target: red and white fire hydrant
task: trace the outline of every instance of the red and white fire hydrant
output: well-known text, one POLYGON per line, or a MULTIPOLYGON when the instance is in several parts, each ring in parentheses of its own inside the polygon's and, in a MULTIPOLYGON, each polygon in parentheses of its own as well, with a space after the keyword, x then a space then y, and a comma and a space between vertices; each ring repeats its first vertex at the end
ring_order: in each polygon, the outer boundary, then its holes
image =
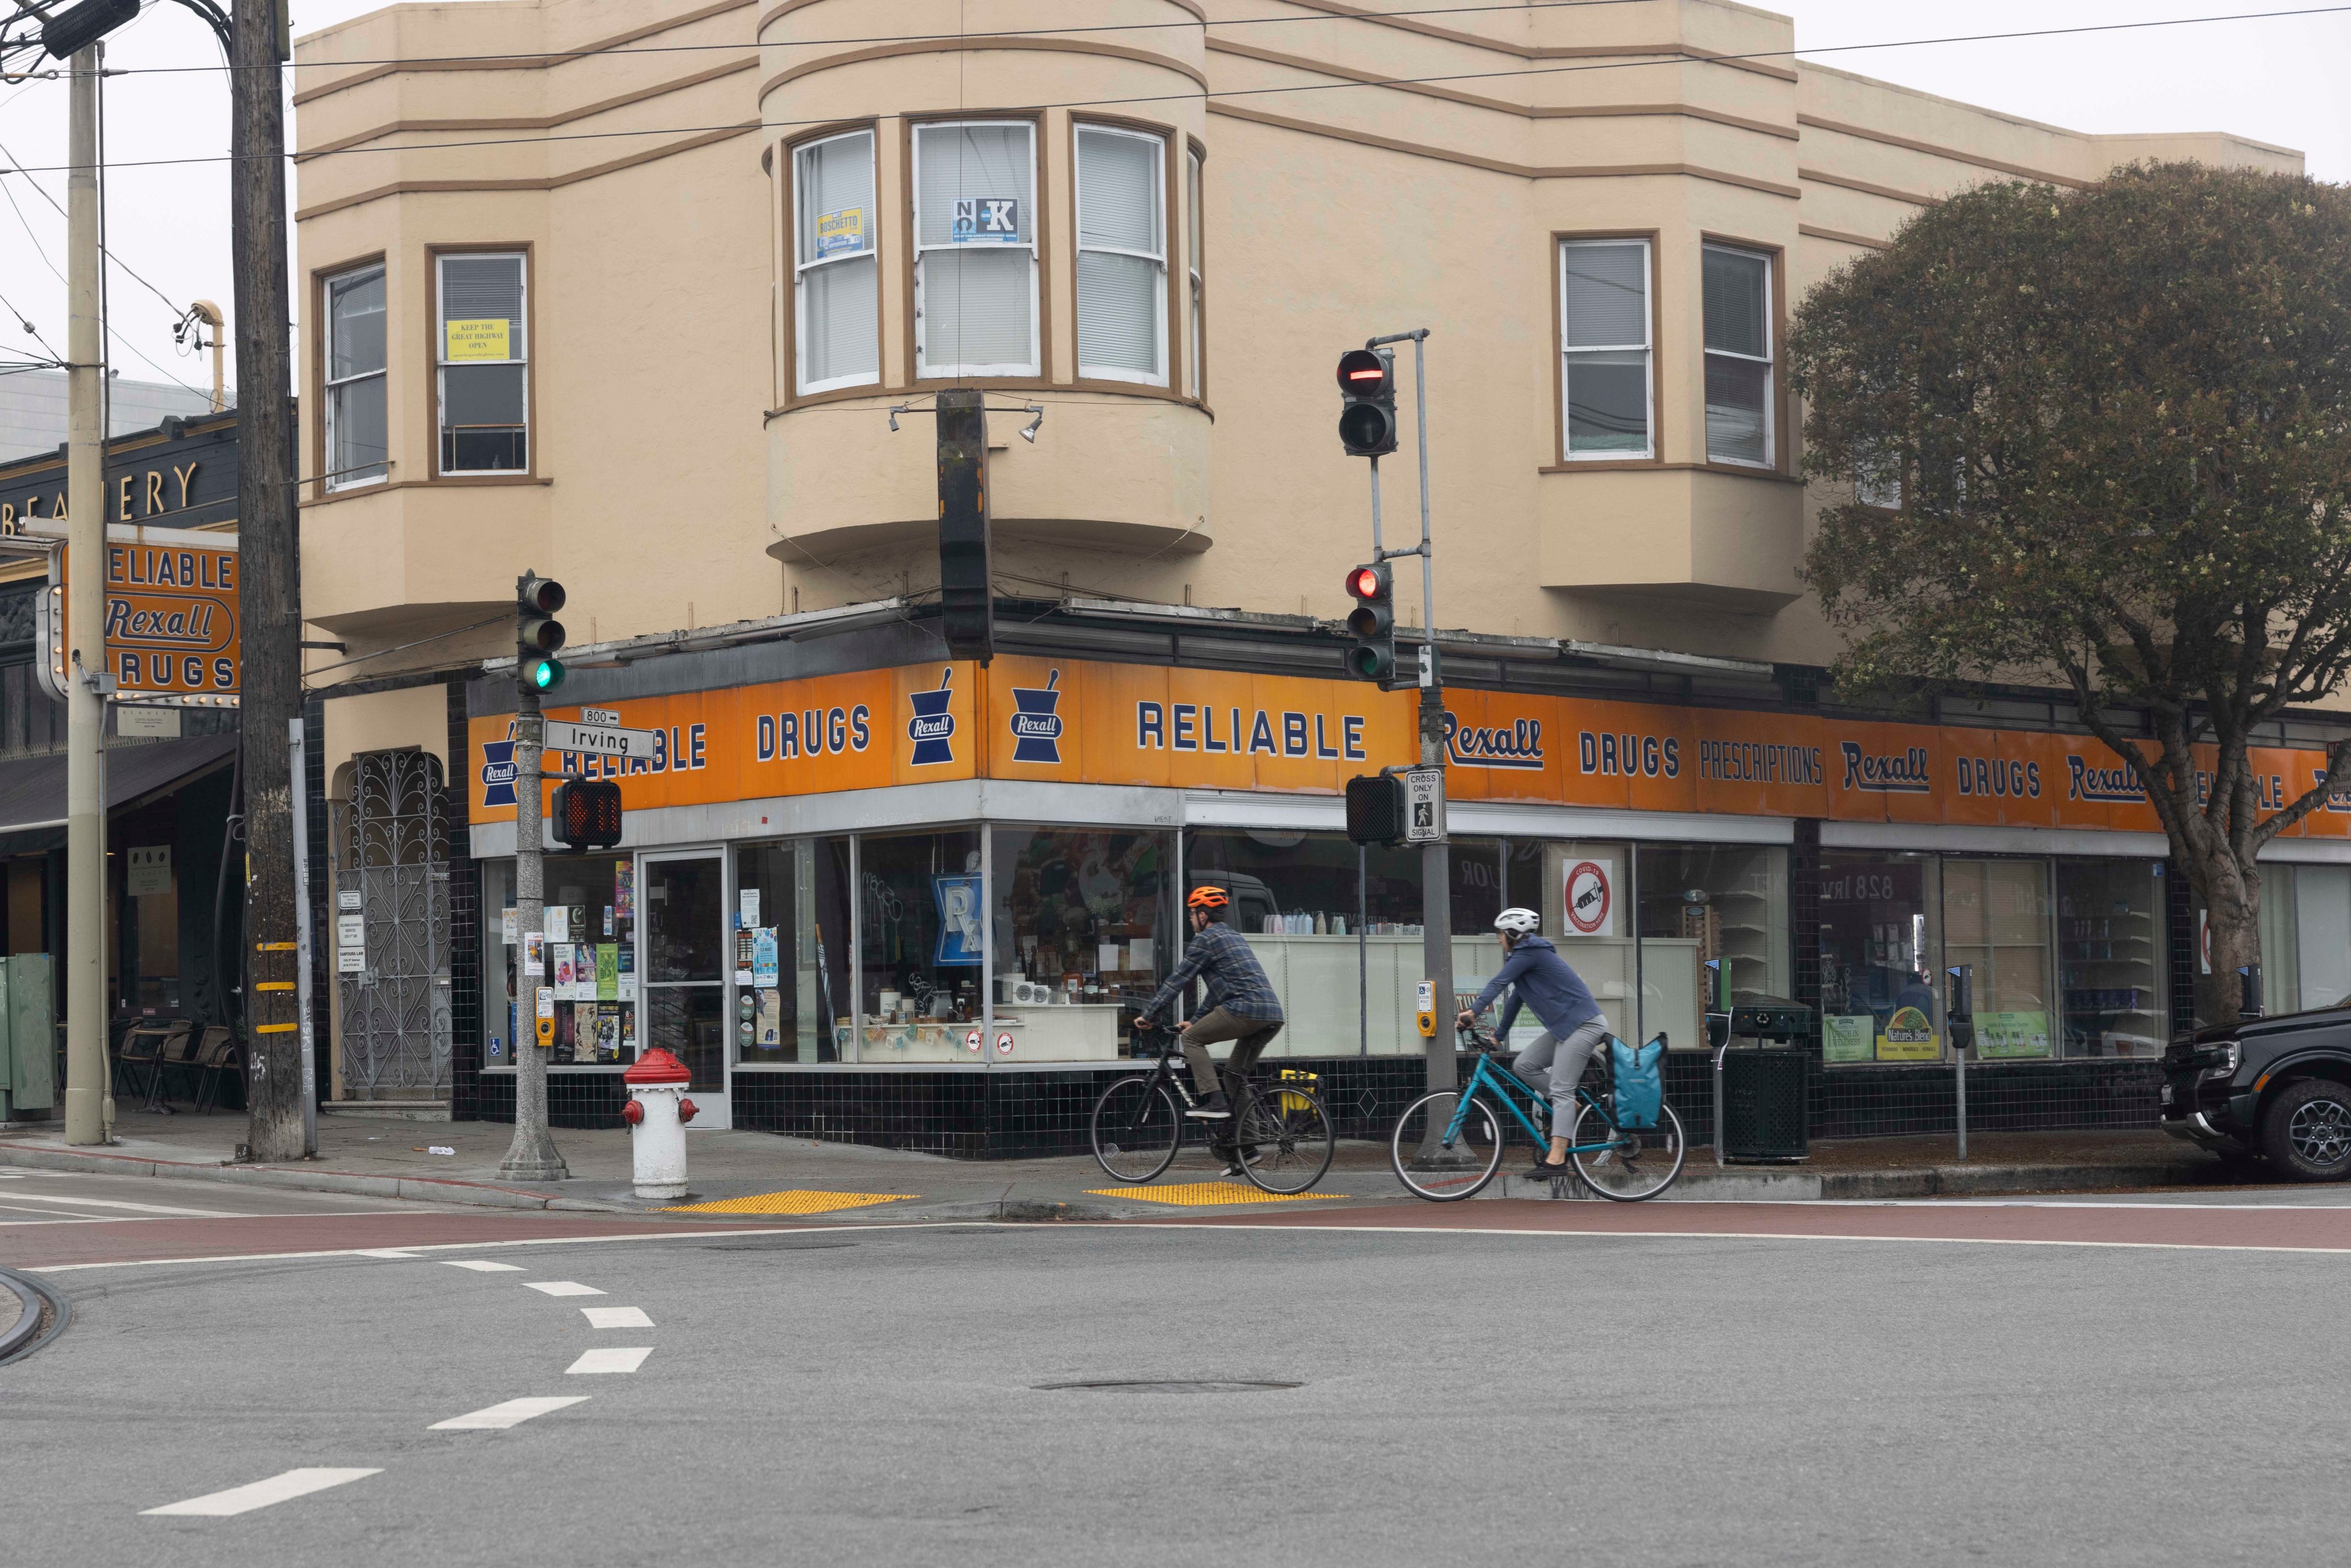
POLYGON ((632 1134, 634 1193, 643 1198, 675 1198, 687 1195, 687 1171, 684 1127, 698 1112, 684 1093, 692 1078, 687 1067, 665 1049, 654 1047, 622 1074, 631 1099, 622 1113, 632 1134))

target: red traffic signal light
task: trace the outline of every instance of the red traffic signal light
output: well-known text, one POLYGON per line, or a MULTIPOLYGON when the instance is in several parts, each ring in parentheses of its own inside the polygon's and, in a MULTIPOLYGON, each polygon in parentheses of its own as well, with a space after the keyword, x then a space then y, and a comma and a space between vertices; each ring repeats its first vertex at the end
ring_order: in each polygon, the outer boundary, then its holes
POLYGON ((621 841, 623 813, 619 784, 608 781, 571 779, 558 787, 552 801, 552 832, 557 841, 573 849, 614 847, 621 841))
POLYGON ((1372 350, 1353 350, 1343 353, 1339 362, 1337 378, 1341 390, 1351 397, 1376 397, 1393 391, 1393 369, 1386 358, 1372 350))
POLYGON ((1349 673, 1362 678, 1385 682, 1395 669, 1395 641, 1392 569, 1384 562, 1377 562, 1351 569, 1345 579, 1348 592, 1357 602, 1346 619, 1346 628, 1356 643, 1347 653, 1345 662, 1349 673))
POLYGON ((1383 565, 1366 565, 1354 568, 1347 574, 1346 588, 1350 595, 1359 600, 1370 600, 1380 596, 1389 591, 1388 570, 1383 565))
POLYGON ((1351 455, 1376 456, 1397 450, 1397 435, 1393 356, 1387 350, 1357 349, 1342 354, 1336 374, 1343 402, 1339 429, 1343 449, 1351 455))

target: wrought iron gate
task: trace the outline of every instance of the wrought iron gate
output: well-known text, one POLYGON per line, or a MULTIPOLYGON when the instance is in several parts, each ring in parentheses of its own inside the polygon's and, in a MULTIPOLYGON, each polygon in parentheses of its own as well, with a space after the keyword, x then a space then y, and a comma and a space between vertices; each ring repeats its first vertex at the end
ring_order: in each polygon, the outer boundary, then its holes
POLYGON ((361 753, 355 758, 350 805, 340 810, 336 898, 329 916, 336 922, 340 1061, 346 1099, 396 1101, 445 1099, 449 1092, 452 1034, 448 907, 449 873, 443 771, 439 759, 417 748, 361 753), (356 916, 364 936, 363 960, 350 970, 340 936, 356 916))

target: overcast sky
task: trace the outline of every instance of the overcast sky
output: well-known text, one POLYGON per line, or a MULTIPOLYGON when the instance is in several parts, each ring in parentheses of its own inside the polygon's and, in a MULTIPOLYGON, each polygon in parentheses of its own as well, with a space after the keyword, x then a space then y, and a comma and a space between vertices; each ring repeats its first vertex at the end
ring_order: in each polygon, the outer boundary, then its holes
MULTIPOLYGON (((2088 132, 2226 130, 2304 151, 2314 176, 2351 181, 2351 13, 2067 37, 1816 54, 1824 64, 2088 132)), ((176 304, 208 297, 231 311, 225 171, 219 162, 172 167, 122 167, 109 176, 109 247, 176 304)), ((2283 8, 2288 0, 1788 0, 1771 7, 1795 16, 1799 47, 1808 52, 1839 45, 2283 8)), ((227 144, 227 89, 220 71, 131 76, 108 81, 106 153, 110 163, 221 154, 227 144)), ((0 294, 63 350, 67 290, 50 264, 64 266, 63 174, 0 175, 16 212, 0 201, 0 294)), ((118 270, 110 283, 114 362, 125 377, 208 385, 207 365, 174 351, 170 306, 118 270)), ((0 87, 0 164, 38 167, 64 162, 68 88, 62 80, 0 87)), ((142 16, 109 41, 110 67, 217 66, 218 51, 197 16, 169 0, 152 0, 142 16)), ((298 33, 377 9, 377 0, 293 0, 298 33)), ((0 312, 0 349, 39 352, 14 319, 0 312)), ((1408 9, 1413 0, 1374 0, 1384 8, 1408 9)))

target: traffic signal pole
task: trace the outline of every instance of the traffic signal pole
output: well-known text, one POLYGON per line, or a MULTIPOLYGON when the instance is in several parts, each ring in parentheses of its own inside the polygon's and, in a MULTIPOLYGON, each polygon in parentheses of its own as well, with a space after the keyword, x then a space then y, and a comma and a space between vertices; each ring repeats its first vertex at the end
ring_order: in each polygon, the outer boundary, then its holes
MULTIPOLYGON (((553 1143, 549 1124, 548 1054, 537 1042, 536 992, 549 981, 543 935, 544 905, 542 794, 543 711, 534 666, 542 649, 518 636, 516 677, 517 713, 515 739, 517 959, 516 1015, 512 1030, 517 1087, 513 1139, 498 1173, 512 1180, 556 1181, 569 1178, 568 1166, 553 1143), (528 973, 528 956, 535 946, 541 955, 541 974, 528 973)), ((521 603, 539 579, 527 571, 517 582, 518 607, 525 617, 562 607, 561 589, 556 586, 552 604, 521 603)), ((563 642, 559 625, 553 634, 555 647, 563 642)))

